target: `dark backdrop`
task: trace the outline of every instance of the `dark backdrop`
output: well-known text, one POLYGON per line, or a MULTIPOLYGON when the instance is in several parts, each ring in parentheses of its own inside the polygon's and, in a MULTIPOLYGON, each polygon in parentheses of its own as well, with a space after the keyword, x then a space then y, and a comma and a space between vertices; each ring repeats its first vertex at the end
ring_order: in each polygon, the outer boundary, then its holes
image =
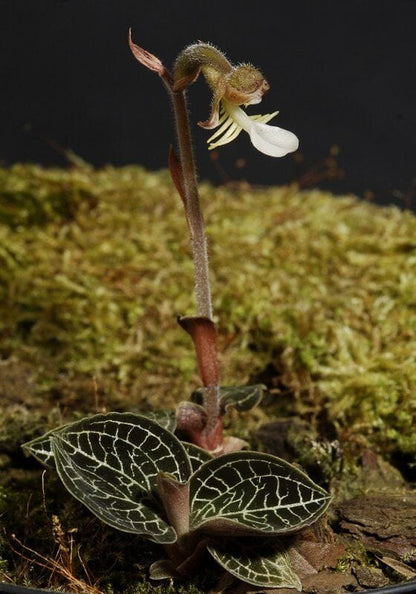
MULTIPOLYGON (((354 192, 385 203, 411 204, 415 180, 416 44, 415 40, 416 2, 412 0, 330 0, 275 0, 271 2, 182 1, 174 2, 130 0, 1 0, 0 32, 2 81, 1 106, 0 161, 5 165, 20 161, 64 165, 66 161, 59 148, 70 149, 93 165, 138 163, 153 169, 166 167, 168 146, 174 138, 171 109, 165 92, 157 77, 135 62, 127 46, 128 27, 132 27, 135 41, 156 54, 169 66, 183 46, 197 40, 210 41, 222 49, 233 62, 251 61, 264 72, 272 88, 261 104, 250 108, 251 113, 281 110, 275 123, 295 132, 301 140, 297 158, 272 159, 252 149, 246 134, 219 150, 215 161, 206 149, 207 132, 195 126, 194 132, 200 177, 215 182, 245 179, 254 184, 277 184, 301 178, 304 183, 315 183, 338 192, 354 192), (345 179, 325 179, 325 160, 333 146, 339 147, 338 164, 345 172, 345 179), (310 167, 318 174, 308 177, 310 167)), ((201 79, 189 92, 193 122, 207 117, 209 93, 201 79)))

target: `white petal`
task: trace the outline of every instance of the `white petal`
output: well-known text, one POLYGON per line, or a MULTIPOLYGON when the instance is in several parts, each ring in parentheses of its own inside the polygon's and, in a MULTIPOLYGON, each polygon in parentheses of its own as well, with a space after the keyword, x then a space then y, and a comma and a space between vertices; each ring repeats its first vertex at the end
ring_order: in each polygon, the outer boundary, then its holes
POLYGON ((282 157, 291 152, 296 151, 299 145, 299 141, 295 134, 291 132, 275 126, 271 126, 263 123, 255 122, 249 133, 252 144, 260 151, 265 154, 274 157, 282 157))
POLYGON ((214 134, 208 138, 207 142, 210 143, 216 138, 222 135, 234 122, 227 114, 223 114, 225 115, 220 119, 220 124, 222 119, 225 116, 225 121, 223 120, 224 123, 216 130, 214 134))
POLYGON ((211 150, 223 145, 227 144, 233 141, 240 133, 243 129, 233 123, 224 135, 214 142, 209 144, 208 149, 211 150))
POLYGON ((262 115, 263 114, 251 115, 249 116, 251 120, 256 121, 262 122, 263 123, 267 123, 279 113, 279 111, 276 111, 270 114, 266 114, 262 115))

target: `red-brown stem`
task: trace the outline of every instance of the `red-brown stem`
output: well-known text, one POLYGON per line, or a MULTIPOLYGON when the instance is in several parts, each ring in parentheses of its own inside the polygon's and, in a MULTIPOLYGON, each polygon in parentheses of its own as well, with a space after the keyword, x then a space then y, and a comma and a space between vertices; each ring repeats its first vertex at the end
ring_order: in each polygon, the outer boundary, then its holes
POLYGON ((185 91, 175 92, 171 90, 171 94, 174 110, 182 171, 183 190, 185 195, 187 214, 191 230, 191 240, 195 270, 195 287, 198 315, 212 319, 212 310, 211 293, 209 281, 209 271, 207 245, 203 215, 201 210, 195 168, 190 129, 190 125, 186 101, 185 91))
MULTIPOLYGON (((180 194, 184 204, 190 235, 195 272, 195 289, 198 314, 199 318, 206 318, 213 326, 212 317, 212 304, 209 280, 209 268, 207 246, 203 214, 201 210, 191 136, 185 90, 177 91, 173 90, 174 85, 172 76, 156 56, 134 44, 129 30, 129 46, 136 59, 148 68, 159 75, 172 100, 174 111, 180 156, 178 164, 171 153, 170 166, 174 173, 173 180, 180 194)), ((212 435, 214 441, 222 442, 222 426, 220 417, 219 396, 218 368, 216 342, 208 344, 203 370, 210 368, 209 379, 202 377, 204 385, 207 389, 204 399, 204 407, 207 413, 207 422, 205 430, 208 438, 212 435), (211 379, 216 376, 214 384, 211 379), (211 360, 207 361, 208 356, 211 360)), ((200 354, 197 349, 198 364, 200 362, 200 354)))
MULTIPOLYGON (((174 109, 180 154, 180 159, 182 174, 182 187, 188 223, 190 231, 195 273, 195 290, 199 317, 210 321, 215 331, 215 327, 212 321, 212 308, 211 293, 209 281, 209 271, 207 245, 203 215, 201 210, 194 161, 188 113, 187 109, 185 91, 180 92, 171 92, 174 109)), ((212 383, 211 378, 207 381, 202 371, 201 378, 205 387, 204 406, 207 414, 207 423, 205 431, 208 436, 215 431, 216 435, 215 441, 222 440, 222 424, 218 436, 219 410, 219 388, 216 340, 207 346, 210 362, 206 361, 204 368, 208 366, 216 370, 216 382, 212 383)), ((196 347, 198 362, 200 364, 200 353, 196 347)))

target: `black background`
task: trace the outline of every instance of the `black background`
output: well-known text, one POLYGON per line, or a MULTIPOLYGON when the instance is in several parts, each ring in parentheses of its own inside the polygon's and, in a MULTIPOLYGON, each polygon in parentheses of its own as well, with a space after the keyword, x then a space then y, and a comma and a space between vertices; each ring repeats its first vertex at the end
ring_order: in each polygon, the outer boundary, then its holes
MULTIPOLYGON (((190 1, 172 2, 129 0, 0 0, 1 14, 0 29, 2 85, 1 106, 0 162, 5 165, 20 161, 62 165, 68 164, 58 147, 69 148, 95 166, 137 163, 155 170, 166 166, 169 145, 175 138, 168 96, 157 77, 134 61, 127 44, 128 29, 131 25, 135 42, 159 56, 170 67, 180 49, 197 40, 210 41, 224 51, 232 62, 250 61, 263 71, 272 88, 260 105, 249 107, 249 113, 267 113, 279 109, 275 123, 296 133, 301 140, 298 155, 276 160, 256 152, 244 133, 234 142, 218 150, 216 162, 206 148, 207 132, 194 125, 194 137, 200 177, 216 183, 244 179, 255 184, 280 184, 296 179, 325 158, 334 144, 339 147, 338 163, 345 172, 344 180, 318 180, 318 185, 340 192, 354 192, 361 196, 372 195, 375 201, 415 207, 413 193, 415 180, 416 66, 416 2, 412 0, 351 0, 347 2, 312 0, 261 2, 190 1)), ((193 123, 208 116, 210 95, 202 78, 188 91, 193 123)))

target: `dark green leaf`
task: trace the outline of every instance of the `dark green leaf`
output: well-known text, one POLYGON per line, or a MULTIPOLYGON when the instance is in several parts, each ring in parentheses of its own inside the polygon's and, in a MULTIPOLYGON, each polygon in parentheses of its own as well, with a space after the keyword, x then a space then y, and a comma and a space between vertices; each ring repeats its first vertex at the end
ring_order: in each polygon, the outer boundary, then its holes
POLYGON ((181 442, 167 430, 147 418, 127 413, 110 413, 81 420, 53 433, 51 438, 58 474, 68 490, 103 521, 118 529, 145 535, 156 542, 169 543, 176 541, 176 532, 161 519, 155 495, 159 471, 172 475, 178 482, 187 482, 191 473, 190 462, 181 442))
POLYGON ((218 457, 205 463, 193 475, 190 482, 191 531, 200 528, 213 533, 222 533, 247 535, 255 533, 277 534, 291 532, 313 523, 327 508, 330 498, 326 491, 317 485, 305 474, 292 465, 274 456, 253 452, 238 452, 218 457))
POLYGON ((55 431, 63 430, 67 425, 63 425, 63 426, 48 432, 39 437, 32 440, 22 445, 23 450, 27 454, 33 455, 36 459, 47 466, 54 467, 55 465, 54 457, 52 449, 51 437, 55 431))
POLYGON ((81 502, 93 513, 104 522, 119 530, 143 535, 155 542, 162 543, 172 543, 176 541, 176 532, 149 506, 150 502, 145 493, 138 491, 134 491, 132 483, 127 490, 125 485, 121 488, 115 486, 110 476, 108 481, 104 478, 102 470, 98 473, 92 466, 88 470, 87 466, 89 459, 82 454, 65 453, 65 442, 61 442, 60 438, 55 436, 53 443, 55 457, 58 473, 63 483, 70 493, 81 502))
MULTIPOLYGON (((229 407, 233 407, 240 412, 252 409, 254 407, 262 400, 266 387, 260 383, 255 385, 245 386, 220 386, 220 401, 223 412, 227 410, 229 407)), ((204 388, 199 388, 192 393, 191 400, 199 404, 203 404, 204 388)))
POLYGON ((150 579, 155 580, 160 580, 176 578, 179 576, 175 570, 175 567, 172 561, 167 559, 154 562, 149 569, 149 575, 150 579))
POLYGON ((252 409, 259 404, 263 397, 264 392, 267 388, 261 384, 257 384, 255 385, 237 387, 225 387, 221 389, 221 404, 225 411, 231 406, 235 408, 238 411, 244 411, 252 409))
POLYGON ((302 587, 300 579, 292 569, 289 557, 284 547, 270 540, 259 543, 252 539, 248 542, 243 539, 232 542, 232 546, 225 547, 214 544, 207 547, 209 551, 216 561, 230 573, 239 579, 252 585, 270 588, 294 588, 301 591, 302 587))
POLYGON ((157 411, 142 413, 142 415, 150 419, 172 433, 174 433, 176 426, 176 412, 169 410, 161 410, 157 411))
MULTIPOLYGON (((71 424, 67 424, 58 427, 33 440, 23 444, 22 449, 28 454, 32 455, 42 463, 49 466, 55 466, 53 455, 51 440, 51 436, 56 433, 58 433, 71 424)), ((176 430, 176 415, 174 411, 164 410, 146 413, 142 415, 137 415, 130 413, 132 420, 135 416, 137 420, 137 424, 140 424, 140 419, 144 416, 161 426, 172 433, 176 430)))
POLYGON ((206 450, 188 442, 182 442, 183 445, 187 453, 191 463, 192 468, 192 472, 194 472, 204 463, 214 458, 214 457, 206 450))

